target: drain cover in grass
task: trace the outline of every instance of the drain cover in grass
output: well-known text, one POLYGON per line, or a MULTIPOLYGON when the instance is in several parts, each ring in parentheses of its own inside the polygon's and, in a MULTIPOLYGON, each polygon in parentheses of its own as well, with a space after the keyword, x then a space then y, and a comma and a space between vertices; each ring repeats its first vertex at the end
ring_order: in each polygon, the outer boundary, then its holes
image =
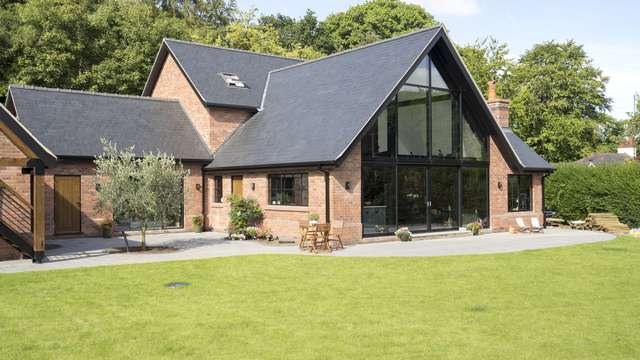
POLYGON ((165 287, 172 288, 176 288, 185 287, 190 285, 190 283, 184 282, 173 282, 165 284, 165 287))

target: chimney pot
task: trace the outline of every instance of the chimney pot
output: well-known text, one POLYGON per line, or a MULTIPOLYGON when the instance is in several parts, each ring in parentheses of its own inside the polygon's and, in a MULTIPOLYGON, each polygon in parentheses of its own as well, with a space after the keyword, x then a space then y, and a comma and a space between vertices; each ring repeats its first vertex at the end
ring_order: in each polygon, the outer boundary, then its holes
POLYGON ((494 80, 490 80, 488 83, 488 100, 490 101, 495 100, 497 99, 496 92, 496 81, 494 80))
POLYGON ((495 80, 488 81, 488 96, 487 103, 495 119, 500 127, 509 127, 509 100, 502 99, 498 99, 496 93, 496 84, 495 80))

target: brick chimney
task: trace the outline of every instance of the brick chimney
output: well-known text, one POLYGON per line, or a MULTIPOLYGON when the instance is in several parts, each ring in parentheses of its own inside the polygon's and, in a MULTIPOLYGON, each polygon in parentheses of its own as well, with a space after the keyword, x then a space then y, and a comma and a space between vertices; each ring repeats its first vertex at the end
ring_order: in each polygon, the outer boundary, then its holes
POLYGON ((498 99, 496 95, 496 89, 495 80, 488 81, 488 96, 487 103, 491 111, 499 126, 504 127, 509 127, 509 107, 510 101, 505 99, 498 99))

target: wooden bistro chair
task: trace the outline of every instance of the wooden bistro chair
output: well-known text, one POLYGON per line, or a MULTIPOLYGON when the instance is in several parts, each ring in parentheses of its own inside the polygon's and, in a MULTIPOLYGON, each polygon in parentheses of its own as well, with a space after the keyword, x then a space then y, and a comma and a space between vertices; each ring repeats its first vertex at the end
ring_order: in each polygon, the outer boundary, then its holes
POLYGON ((344 225, 344 222, 340 220, 335 220, 332 224, 331 230, 329 234, 328 241, 328 245, 330 249, 344 249, 344 246, 341 237, 344 225))
POLYGON ((313 244, 312 249, 314 251, 319 250, 317 249, 331 250, 329 246, 329 234, 331 231, 331 224, 318 224, 315 226, 316 230, 316 234, 315 241, 311 244, 313 244))
POLYGON ((305 222, 300 222, 300 236, 299 245, 300 249, 304 249, 308 247, 314 248, 315 243, 317 235, 317 230, 316 226, 312 226, 305 222))

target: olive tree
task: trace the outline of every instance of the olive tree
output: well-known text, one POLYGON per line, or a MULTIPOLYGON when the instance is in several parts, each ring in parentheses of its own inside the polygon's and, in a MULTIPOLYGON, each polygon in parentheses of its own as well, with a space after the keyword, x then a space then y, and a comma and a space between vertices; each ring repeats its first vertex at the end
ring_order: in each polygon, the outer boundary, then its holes
POLYGON ((140 222, 141 240, 142 251, 146 250, 146 232, 150 223, 158 221, 164 223, 166 219, 180 215, 183 196, 183 181, 189 173, 171 155, 147 153, 140 157, 136 156, 132 147, 121 150, 114 144, 103 139, 103 154, 96 157, 95 162, 96 167, 97 195, 97 205, 100 210, 111 213, 114 218, 131 218, 140 222))

